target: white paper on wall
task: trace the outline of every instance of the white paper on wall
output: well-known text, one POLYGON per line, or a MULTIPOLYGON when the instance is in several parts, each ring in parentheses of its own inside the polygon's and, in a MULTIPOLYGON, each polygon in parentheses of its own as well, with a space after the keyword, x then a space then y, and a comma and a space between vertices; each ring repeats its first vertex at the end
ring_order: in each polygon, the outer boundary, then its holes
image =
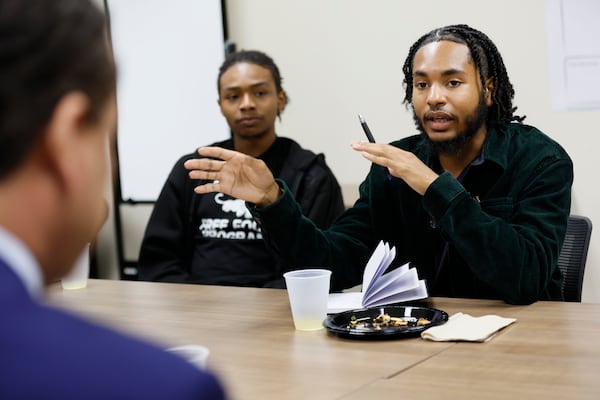
POLYGON ((229 129, 219 110, 217 102, 217 83, 218 69, 224 58, 224 47, 221 2, 217 0, 108 0, 112 42, 117 66, 117 92, 118 114, 117 140, 122 200, 155 201, 175 161, 184 154, 193 152, 196 148, 229 137, 229 129))
POLYGON ((600 109, 600 25, 597 21, 600 17, 600 1, 594 0, 546 0, 548 49, 550 81, 553 109, 557 111, 572 110, 583 110, 600 109))

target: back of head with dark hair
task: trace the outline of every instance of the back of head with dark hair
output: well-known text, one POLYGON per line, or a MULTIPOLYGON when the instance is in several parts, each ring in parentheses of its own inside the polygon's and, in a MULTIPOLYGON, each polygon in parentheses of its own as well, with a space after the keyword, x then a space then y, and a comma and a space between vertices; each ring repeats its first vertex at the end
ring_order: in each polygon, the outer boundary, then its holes
POLYGON ((451 25, 433 30, 419 38, 411 47, 403 67, 405 90, 405 97, 403 102, 407 105, 412 102, 413 88, 413 63, 416 52, 425 45, 434 42, 445 40, 467 45, 472 59, 479 73, 483 88, 487 79, 492 78, 494 84, 492 94, 493 103, 489 110, 487 125, 502 130, 505 125, 512 121, 520 122, 525 118, 513 114, 516 109, 511 103, 514 96, 514 90, 509 78, 502 58, 497 48, 487 35, 466 25, 451 25))
POLYGON ((57 103, 66 94, 72 91, 80 91, 88 96, 90 103, 89 119, 96 118, 103 105, 115 89, 115 68, 107 41, 105 20, 102 12, 88 0, 0 0, 0 178, 4 177, 19 165, 40 135, 51 117, 57 103))

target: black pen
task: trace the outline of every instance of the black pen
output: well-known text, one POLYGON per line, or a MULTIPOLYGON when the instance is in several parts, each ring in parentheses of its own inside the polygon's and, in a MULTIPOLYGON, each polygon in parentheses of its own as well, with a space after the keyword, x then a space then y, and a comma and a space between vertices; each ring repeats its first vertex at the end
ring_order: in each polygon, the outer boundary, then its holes
MULTIPOLYGON (((358 114, 359 121, 367 138, 370 143, 375 143, 375 140, 371 132, 369 127, 366 122, 366 121, 361 114, 358 114)), ((390 180, 392 179, 392 175, 390 174, 388 169, 387 179, 390 180)))
POLYGON ((365 120, 361 114, 358 114, 358 116, 359 120, 364 132, 367 137, 368 141, 372 143, 375 143, 375 140, 365 120))

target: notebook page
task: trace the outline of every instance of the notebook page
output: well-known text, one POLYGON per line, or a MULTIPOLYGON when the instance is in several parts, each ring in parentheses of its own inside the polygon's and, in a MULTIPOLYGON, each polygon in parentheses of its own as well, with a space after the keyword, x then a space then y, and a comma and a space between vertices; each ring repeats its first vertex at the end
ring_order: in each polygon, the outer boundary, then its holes
POLYGON ((418 286, 418 274, 414 268, 409 268, 409 264, 407 263, 402 266, 386 273, 371 283, 371 290, 363 295, 363 305, 369 304, 379 299, 387 297, 394 293, 405 291, 418 286))
POLYGON ((368 297, 371 293, 373 283, 377 281, 384 273, 394 259, 395 257, 395 248, 390 248, 388 244, 382 241, 381 240, 376 249, 373 253, 366 266, 363 275, 362 289, 363 293, 363 298, 368 297))
POLYGON ((428 293, 426 285, 424 280, 419 280, 416 287, 403 292, 397 293, 393 293, 387 297, 378 299, 377 301, 372 304, 369 304, 369 307, 378 306, 414 300, 423 299, 428 297, 428 293))

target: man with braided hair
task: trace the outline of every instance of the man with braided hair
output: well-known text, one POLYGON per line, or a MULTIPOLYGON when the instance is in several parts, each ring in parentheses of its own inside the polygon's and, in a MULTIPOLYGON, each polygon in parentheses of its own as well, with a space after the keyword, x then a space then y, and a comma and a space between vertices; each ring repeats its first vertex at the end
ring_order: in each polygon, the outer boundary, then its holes
POLYGON ((440 28, 425 34, 411 47, 403 68, 406 89, 404 103, 412 107, 419 134, 387 144, 356 142, 351 147, 374 164, 360 187, 360 199, 327 230, 320 230, 304 218, 285 184, 272 178, 261 162, 235 152, 217 148, 199 149, 200 154, 218 159, 189 161, 186 166, 193 178, 214 179, 220 181, 195 187, 197 193, 221 191, 246 200, 253 214, 261 221, 266 240, 299 267, 320 265, 332 269, 332 289, 341 289, 360 283, 365 263, 379 241, 384 240, 397 248, 396 262, 413 262, 421 278, 426 279, 430 295, 439 296, 500 299, 512 304, 528 304, 541 299, 561 300, 562 276, 557 266, 557 258, 563 241, 570 209, 573 166, 568 154, 553 140, 515 115, 512 103, 514 92, 498 49, 485 34, 466 25, 454 25, 440 28))

